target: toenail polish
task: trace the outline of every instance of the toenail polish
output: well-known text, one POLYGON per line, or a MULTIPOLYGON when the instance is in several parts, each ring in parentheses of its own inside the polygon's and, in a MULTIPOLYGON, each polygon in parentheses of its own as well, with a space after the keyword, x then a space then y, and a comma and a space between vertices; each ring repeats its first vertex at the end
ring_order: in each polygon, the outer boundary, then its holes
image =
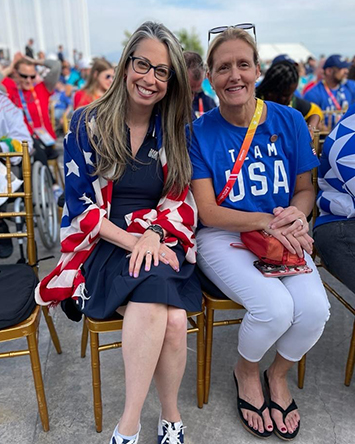
POLYGON ((288 430, 284 427, 282 427, 281 430, 282 432, 286 432, 288 430))
POLYGON ((267 428, 270 430, 272 430, 272 426, 270 424, 267 428))

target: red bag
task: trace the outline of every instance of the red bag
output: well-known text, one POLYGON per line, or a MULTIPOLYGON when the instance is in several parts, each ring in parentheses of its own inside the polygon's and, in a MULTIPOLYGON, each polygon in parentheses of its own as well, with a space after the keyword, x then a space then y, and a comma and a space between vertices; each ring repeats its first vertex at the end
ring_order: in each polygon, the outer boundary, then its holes
POLYGON ((293 266, 291 267, 303 266, 307 264, 304 258, 300 258, 297 254, 293 254, 284 247, 281 242, 270 234, 263 230, 256 230, 248 232, 241 232, 241 239, 245 246, 262 261, 267 264, 293 266))

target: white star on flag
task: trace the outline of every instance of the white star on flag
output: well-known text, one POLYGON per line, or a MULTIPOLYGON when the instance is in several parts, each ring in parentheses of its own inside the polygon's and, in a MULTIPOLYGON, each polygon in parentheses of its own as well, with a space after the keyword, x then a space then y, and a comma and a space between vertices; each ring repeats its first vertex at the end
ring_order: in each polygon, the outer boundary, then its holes
POLYGON ((71 130, 68 130, 68 131, 65 136, 64 139, 65 143, 69 142, 68 141, 68 138, 71 133, 72 133, 71 130))
POLYGON ((92 161, 91 160, 92 153, 90 152, 83 151, 84 156, 86 164, 89 165, 93 166, 94 168, 94 165, 92 161))
POLYGON ((92 117, 88 124, 90 130, 91 136, 94 136, 96 132, 96 122, 94 117, 92 117))
POLYGON ((87 197, 85 192, 84 194, 83 192, 83 196, 80 198, 79 199, 79 200, 83 200, 84 202, 84 204, 88 205, 93 204, 93 200, 92 202, 91 198, 87 197))
POLYGON ((72 173, 73 173, 79 177, 80 177, 79 168, 77 164, 76 164, 74 160, 69 161, 71 162, 66 163, 66 167, 68 168, 68 172, 67 172, 66 176, 68 176, 72 173))
POLYGON ((66 203, 65 203, 63 208, 62 217, 62 218, 66 216, 69 216, 69 213, 68 208, 66 203))

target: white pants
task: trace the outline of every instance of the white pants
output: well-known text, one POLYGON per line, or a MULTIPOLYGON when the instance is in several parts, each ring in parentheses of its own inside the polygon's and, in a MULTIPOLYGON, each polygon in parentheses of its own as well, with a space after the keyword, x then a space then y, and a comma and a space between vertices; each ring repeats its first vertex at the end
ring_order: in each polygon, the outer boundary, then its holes
POLYGON ((240 328, 238 350, 242 357, 251 362, 258 362, 274 343, 279 354, 286 359, 295 362, 300 360, 304 354, 308 352, 319 339, 324 329, 325 324, 329 317, 329 311, 330 305, 316 266, 309 255, 305 254, 307 265, 313 269, 313 273, 277 278, 265 277, 252 263, 258 258, 248 250, 231 247, 229 243, 240 242, 240 234, 214 228, 204 228, 197 233, 197 241, 198 251, 197 262, 204 274, 231 299, 243 305, 247 311, 240 328))

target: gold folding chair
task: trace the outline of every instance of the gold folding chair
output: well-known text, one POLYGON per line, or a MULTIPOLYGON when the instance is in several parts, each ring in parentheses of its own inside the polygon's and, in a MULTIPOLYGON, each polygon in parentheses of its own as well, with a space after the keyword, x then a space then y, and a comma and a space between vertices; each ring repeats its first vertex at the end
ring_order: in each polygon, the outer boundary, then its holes
MULTIPOLYGON (((352 333, 346 367, 344 385, 350 386, 355 364, 355 319, 354 321, 352 333)), ((347 301, 330 285, 324 280, 322 280, 324 286, 334 297, 340 301, 347 310, 355 316, 355 307, 347 301)), ((321 259, 317 254, 316 248, 314 247, 312 256, 315 261, 318 268, 323 268, 332 276, 340 282, 342 281, 339 278, 329 271, 321 259)), ((314 138, 314 146, 318 157, 320 157, 322 149, 319 139, 320 133, 317 131, 314 138)), ((317 179, 318 171, 315 167, 312 174, 313 185, 317 196, 318 191, 319 191, 317 179)), ((316 202, 312 213, 312 224, 314 225, 319 212, 316 202)))
POLYGON ((327 136, 345 113, 349 107, 345 107, 339 110, 322 110, 324 118, 321 124, 322 129, 320 132, 320 137, 323 138, 327 136))
MULTIPOLYGON (((122 330, 123 322, 123 318, 118 314, 114 317, 107 320, 96 320, 91 318, 85 317, 83 324, 83 328, 81 346, 81 357, 85 358, 89 331, 90 333, 91 363, 92 369, 93 401, 96 430, 102 432, 102 408, 101 387, 100 364, 100 358, 99 353, 106 350, 123 347, 121 341, 100 345, 99 338, 99 333, 113 332, 122 330)), ((191 326, 186 333, 197 333, 197 393, 198 407, 202 409, 204 401, 204 305, 201 312, 187 312, 188 320, 191 326)))
MULTIPOLYGON (((15 198, 19 197, 23 198, 25 207, 24 211, 16 212, 0 212, 0 218, 21 216, 25 218, 26 224, 26 232, 0 234, 0 238, 27 238, 27 251, 28 263, 32 268, 35 274, 38 275, 36 249, 34 234, 33 211, 31 180, 31 166, 27 142, 23 142, 23 153, 0 153, 0 158, 6 159, 7 181, 7 191, 4 193, 0 193, 0 197, 15 198), (13 192, 11 181, 11 167, 10 158, 22 156, 22 168, 23 172, 24 188, 24 192, 13 192)), ((49 430, 49 421, 45 394, 38 350, 38 329, 41 311, 37 305, 31 315, 24 321, 16 325, 6 328, 0 329, 0 342, 3 342, 26 337, 28 345, 28 349, 5 352, 0 353, 0 358, 5 358, 29 355, 30 357, 39 411, 44 432, 49 430)), ((53 342, 58 353, 61 354, 61 348, 55 328, 47 307, 42 308, 50 333, 53 342)))
MULTIPOLYGON (((243 315, 234 319, 227 319, 216 321, 214 319, 214 314, 216 310, 245 310, 244 306, 233 301, 216 288, 214 292, 212 286, 207 293, 207 291, 203 290, 206 310, 205 313, 205 326, 206 330, 205 349, 205 376, 204 399, 204 403, 207 404, 209 399, 210 386, 211 382, 212 348, 213 342, 213 331, 214 327, 225 326, 240 324, 243 319, 243 315)), ((298 364, 298 384, 299 388, 303 388, 303 383, 300 382, 304 380, 305 362, 306 357, 304 356, 298 364)))

